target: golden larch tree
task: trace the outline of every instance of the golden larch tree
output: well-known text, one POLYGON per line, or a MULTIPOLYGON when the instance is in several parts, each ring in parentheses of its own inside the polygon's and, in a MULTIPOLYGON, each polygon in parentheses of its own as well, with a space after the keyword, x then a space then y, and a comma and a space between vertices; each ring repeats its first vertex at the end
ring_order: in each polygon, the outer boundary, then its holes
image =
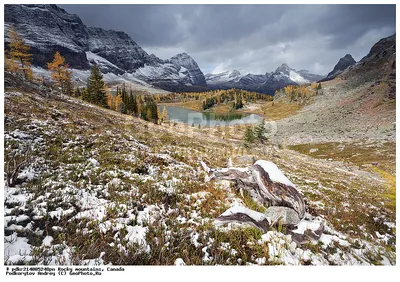
POLYGON ((13 26, 11 26, 8 33, 10 40, 9 46, 9 50, 6 55, 7 61, 5 65, 9 67, 9 71, 17 72, 22 71, 25 77, 29 79, 33 78, 31 66, 32 58, 32 54, 29 53, 30 47, 26 45, 23 38, 16 30, 13 26))
POLYGON ((119 92, 115 98, 115 109, 116 111, 120 111, 120 108, 123 102, 123 101, 122 97, 120 93, 119 92))
POLYGON ((161 116, 161 118, 162 122, 166 122, 168 119, 168 113, 166 107, 167 106, 164 106, 161 116))
POLYGON ((60 52, 57 51, 54 56, 53 61, 47 64, 48 68, 51 72, 51 79, 55 81, 57 86, 61 87, 62 94, 71 95, 73 91, 71 77, 71 72, 67 70, 69 66, 65 62, 65 60, 63 56, 61 56, 60 52))
POLYGON ((107 99, 107 105, 109 108, 114 110, 115 108, 115 99, 113 95, 108 90, 106 95, 107 99))

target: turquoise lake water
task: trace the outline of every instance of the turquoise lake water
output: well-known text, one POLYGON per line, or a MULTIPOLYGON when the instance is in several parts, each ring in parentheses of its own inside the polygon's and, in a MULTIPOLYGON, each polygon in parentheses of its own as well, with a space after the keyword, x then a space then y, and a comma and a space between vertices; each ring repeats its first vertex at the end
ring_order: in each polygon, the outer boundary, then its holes
MULTIPOLYGON (((168 119, 171 121, 175 121, 197 126, 200 124, 202 126, 212 127, 217 126, 225 126, 229 125, 242 124, 257 123, 262 120, 262 116, 254 114, 238 113, 222 113, 204 112, 200 112, 180 107, 166 106, 168 113, 168 119)), ((164 106, 160 104, 159 108, 162 113, 164 106)))

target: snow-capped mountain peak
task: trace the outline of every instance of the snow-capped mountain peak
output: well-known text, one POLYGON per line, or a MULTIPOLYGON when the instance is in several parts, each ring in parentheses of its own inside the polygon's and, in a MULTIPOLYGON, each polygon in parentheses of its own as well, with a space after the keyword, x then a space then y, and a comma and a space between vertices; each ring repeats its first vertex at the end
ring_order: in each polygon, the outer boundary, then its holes
POLYGON ((269 74, 269 76, 263 85, 258 88, 258 91, 270 94, 274 94, 275 91, 280 89, 288 85, 295 85, 311 83, 311 82, 316 81, 322 78, 324 76, 313 74, 306 70, 296 71, 295 69, 291 68, 285 63, 280 66, 273 72, 269 74))
POLYGON ((289 72, 294 70, 292 69, 285 63, 282 64, 282 65, 278 67, 275 71, 275 73, 280 73, 288 75, 291 73, 289 72))
POLYGON ((236 78, 241 77, 241 73, 237 70, 233 70, 229 75, 230 78, 236 78))

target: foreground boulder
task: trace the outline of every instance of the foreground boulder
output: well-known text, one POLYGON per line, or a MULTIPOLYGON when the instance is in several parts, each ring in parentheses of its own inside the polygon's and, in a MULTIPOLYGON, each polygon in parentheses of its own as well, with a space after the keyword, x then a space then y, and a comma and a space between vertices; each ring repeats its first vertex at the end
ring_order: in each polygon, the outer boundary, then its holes
POLYGON ((292 239, 300 244, 320 237, 324 229, 323 224, 315 231, 307 230, 302 234, 291 231, 305 218, 305 203, 302 196, 291 181, 281 172, 275 164, 269 161, 259 160, 252 165, 246 168, 224 168, 212 169, 202 162, 201 164, 208 175, 206 180, 227 180, 235 182, 237 189, 247 191, 254 201, 267 208, 265 213, 256 212, 245 207, 237 206, 232 207, 216 218, 215 222, 218 226, 227 223, 235 223, 246 224, 258 228, 265 234, 270 228, 278 225, 285 226, 284 233, 292 235, 292 239))
MULTIPOLYGON (((206 166, 206 164, 202 163, 203 168, 208 172, 208 180, 215 179, 234 181, 238 189, 243 189, 248 192, 254 201, 261 205, 269 207, 272 206, 286 207, 291 209, 295 212, 297 216, 286 216, 287 212, 287 209, 280 209, 281 212, 285 214, 284 218, 292 220, 287 224, 296 224, 305 216, 305 202, 293 183, 282 173, 274 163, 262 160, 258 160, 253 165, 246 168, 225 168, 211 169, 206 166)), ((270 213, 272 214, 278 212, 278 208, 270 213)))

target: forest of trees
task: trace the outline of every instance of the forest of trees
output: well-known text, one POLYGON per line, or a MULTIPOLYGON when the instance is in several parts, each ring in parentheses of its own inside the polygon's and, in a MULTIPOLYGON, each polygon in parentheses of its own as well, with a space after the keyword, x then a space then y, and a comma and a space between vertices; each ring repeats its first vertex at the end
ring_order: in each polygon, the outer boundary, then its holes
POLYGON ((158 97, 158 100, 162 102, 187 102, 189 101, 200 100, 202 104, 202 109, 206 110, 216 105, 223 103, 232 102, 232 109, 239 109, 243 107, 246 103, 250 102, 254 102, 258 100, 270 101, 274 98, 269 95, 257 93, 239 89, 230 89, 228 90, 215 90, 204 92, 173 93, 166 94, 158 97))
POLYGON ((290 103, 297 102, 295 103, 301 104, 305 103, 309 98, 314 96, 317 95, 322 88, 321 83, 314 83, 310 85, 289 85, 281 89, 276 91, 276 95, 280 93, 284 93, 290 103))

